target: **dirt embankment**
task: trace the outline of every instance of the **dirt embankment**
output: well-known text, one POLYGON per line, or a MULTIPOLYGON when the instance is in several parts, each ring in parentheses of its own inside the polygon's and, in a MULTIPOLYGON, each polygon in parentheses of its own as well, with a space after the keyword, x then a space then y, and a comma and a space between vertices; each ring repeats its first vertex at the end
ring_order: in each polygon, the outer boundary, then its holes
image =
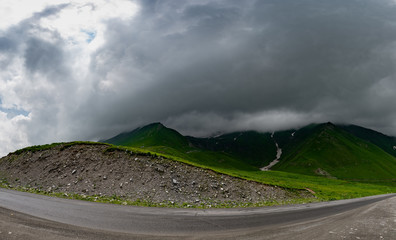
POLYGON ((281 188, 244 180, 217 173, 160 157, 125 151, 118 150, 110 152, 105 150, 109 147, 105 145, 78 144, 65 148, 61 145, 50 149, 33 152, 29 151, 18 154, 12 154, 0 159, 0 178, 5 180, 14 187, 22 187, 35 188, 50 192, 73 193, 88 195, 117 196, 132 201, 140 200, 154 203, 175 204, 179 205, 186 204, 193 206, 214 206, 226 203, 230 206, 241 206, 274 201, 285 201, 295 198, 313 197, 306 191, 292 191, 281 188))

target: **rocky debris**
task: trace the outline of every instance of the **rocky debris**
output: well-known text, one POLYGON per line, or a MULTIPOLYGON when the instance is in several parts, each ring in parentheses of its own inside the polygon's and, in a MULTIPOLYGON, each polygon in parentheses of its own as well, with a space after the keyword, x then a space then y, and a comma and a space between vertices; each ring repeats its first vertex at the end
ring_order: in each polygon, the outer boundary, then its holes
POLYGON ((324 170, 320 168, 319 168, 315 170, 315 174, 327 177, 328 178, 336 179, 334 178, 336 177, 334 177, 330 174, 324 170))
POLYGON ((175 179, 172 179, 173 184, 176 185, 180 183, 175 179))
MULTIPOLYGON (((266 166, 265 166, 259 169, 262 171, 267 171, 271 169, 272 167, 278 163, 279 163, 282 153, 282 149, 279 147, 278 143, 274 140, 276 148, 277 148, 277 151, 276 158, 266 166)), ((271 136, 272 139, 274 139, 274 133, 272 133, 271 136)), ((293 137, 293 134, 292 135, 293 137)))
POLYGON ((291 191, 281 188, 262 184, 237 178, 156 156, 141 154, 118 150, 106 153, 107 145, 86 145, 82 144, 72 146, 61 150, 62 146, 58 146, 50 149, 36 152, 24 152, 19 155, 12 154, 0 159, 0 179, 4 178, 15 187, 29 187, 54 192, 60 192, 66 194, 72 193, 105 196, 117 196, 131 201, 142 200, 157 203, 163 203, 186 204, 190 206, 213 206, 224 203, 257 203, 271 201, 279 201, 312 196, 307 190, 291 191))

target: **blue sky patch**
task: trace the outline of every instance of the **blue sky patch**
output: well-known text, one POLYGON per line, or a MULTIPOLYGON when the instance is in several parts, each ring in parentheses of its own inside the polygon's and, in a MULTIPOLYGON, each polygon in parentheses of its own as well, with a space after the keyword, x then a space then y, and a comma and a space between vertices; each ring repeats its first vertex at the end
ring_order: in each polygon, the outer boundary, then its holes
POLYGON ((96 31, 85 30, 81 30, 81 32, 85 33, 87 37, 86 40, 87 43, 89 43, 93 41, 94 38, 95 40, 96 35, 96 31))
POLYGON ((6 113, 8 118, 12 118, 19 115, 28 116, 29 114, 29 112, 23 109, 17 108, 16 106, 13 108, 5 108, 2 106, 2 102, 0 98, 0 111, 6 113))

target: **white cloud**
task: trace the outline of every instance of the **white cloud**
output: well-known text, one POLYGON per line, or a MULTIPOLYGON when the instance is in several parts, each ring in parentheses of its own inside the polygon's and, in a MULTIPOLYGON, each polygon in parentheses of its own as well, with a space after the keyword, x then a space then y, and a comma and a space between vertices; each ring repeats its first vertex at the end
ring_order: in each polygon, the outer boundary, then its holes
POLYGON ((107 22, 113 19, 120 21, 128 21, 136 14, 139 9, 136 3, 126 0, 111 1, 107 0, 55 0, 15 1, 1 0, 0 5, 0 46, 0 76, 0 111, 12 111, 14 115, 11 119, 7 112, 0 112, 0 155, 17 148, 32 144, 39 144, 67 139, 71 136, 69 128, 74 128, 70 122, 70 115, 79 104, 92 89, 89 78, 91 54, 104 43, 107 22), (31 114, 24 117, 26 111, 31 114))
POLYGON ((91 0, 79 1, 75 0, 68 3, 68 5, 57 14, 49 17, 41 19, 40 24, 43 28, 46 28, 52 31, 56 31, 71 45, 80 45, 86 43, 88 48, 95 49, 103 44, 104 40, 104 36, 105 24, 107 20, 114 18, 122 20, 127 20, 136 14, 138 10, 138 6, 130 1, 126 0, 108 1, 110 0, 91 0))
POLYGON ((0 112, 0 126, 2 141, 14 147, 0 147, 0 153, 28 144, 40 144, 58 141, 96 139, 114 135, 154 121, 160 121, 186 133, 204 135, 212 132, 254 129, 265 131, 304 125, 311 122, 326 121, 358 123, 394 134, 396 92, 395 77, 396 8, 385 1, 360 0, 347 4, 343 1, 313 0, 256 1, 222 0, 170 1, 122 0, 0 0, 0 112))
POLYGON ((66 0, 50 0, 52 1, 44 0, 17 0, 19 1, 11 0, 2 0, 0 3, 0 30, 5 30, 10 27, 15 25, 24 20, 33 16, 34 13, 39 12, 43 10, 50 5, 55 5, 69 2, 66 0))
POLYGON ((264 132, 270 132, 303 126, 309 123, 318 123, 326 120, 322 115, 313 113, 312 114, 308 113, 279 109, 281 110, 273 110, 251 113, 247 113, 237 112, 226 116, 212 112, 203 113, 195 111, 186 113, 180 116, 171 117, 164 121, 165 125, 178 130, 185 134, 195 136, 207 136, 208 133, 219 132, 226 133, 236 131, 243 131, 254 130, 264 132), (185 123, 191 123, 188 125, 185 123))
POLYGON ((0 157, 18 149, 29 145, 27 133, 26 125, 30 120, 30 116, 25 116, 19 115, 14 117, 10 119, 7 117, 7 113, 0 111, 0 147, 0 157))

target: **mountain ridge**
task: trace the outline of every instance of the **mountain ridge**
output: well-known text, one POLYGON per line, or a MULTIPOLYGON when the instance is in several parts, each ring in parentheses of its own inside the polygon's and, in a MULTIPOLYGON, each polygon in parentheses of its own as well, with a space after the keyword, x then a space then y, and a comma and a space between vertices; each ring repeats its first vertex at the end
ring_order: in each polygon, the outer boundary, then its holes
POLYGON ((278 164, 272 166, 272 170, 345 179, 390 179, 396 172, 396 151, 389 147, 393 144, 394 138, 375 131, 354 125, 340 125, 331 123, 311 124, 298 129, 279 131, 273 133, 252 131, 235 132, 223 134, 215 137, 203 138, 198 138, 190 136, 184 136, 176 131, 157 122, 136 129, 128 133, 123 133, 103 142, 124 146, 138 147, 186 158, 198 163, 206 157, 205 164, 221 167, 221 163, 228 164, 230 168, 238 169, 261 168, 267 165, 274 160, 277 154, 277 144, 283 153, 278 164), (373 141, 370 136, 375 136, 373 141))

